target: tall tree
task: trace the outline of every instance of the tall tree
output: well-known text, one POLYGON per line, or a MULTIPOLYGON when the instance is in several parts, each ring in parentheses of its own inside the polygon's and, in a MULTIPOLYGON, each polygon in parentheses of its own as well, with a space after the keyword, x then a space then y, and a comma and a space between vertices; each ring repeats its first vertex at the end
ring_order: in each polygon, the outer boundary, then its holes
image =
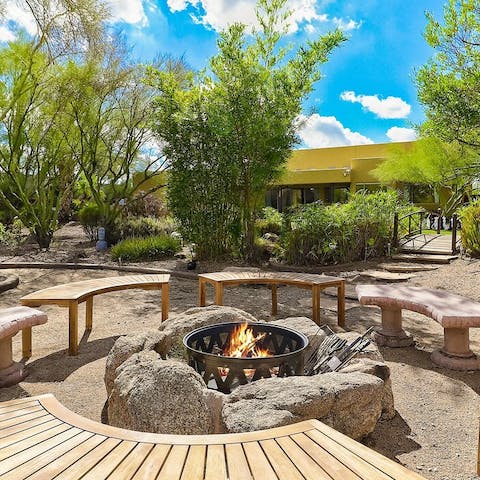
MULTIPOLYGON (((320 79, 319 66, 325 62, 332 51, 346 39, 338 29, 302 46, 295 52, 282 47, 290 12, 285 10, 286 0, 258 0, 257 16, 260 27, 250 37, 244 24, 234 24, 219 35, 217 55, 210 60, 210 69, 185 82, 173 81, 170 75, 158 74, 156 80, 159 93, 157 104, 157 135, 165 143, 165 151, 171 163, 169 182, 171 205, 184 227, 204 220, 214 212, 206 213, 214 203, 226 214, 222 232, 209 233, 216 240, 226 232, 231 238, 220 243, 226 246, 235 244, 235 238, 241 232, 240 243, 241 253, 246 260, 254 260, 255 221, 266 188, 279 177, 292 148, 297 142, 298 119, 304 98, 311 92, 314 83, 320 79), (182 205, 175 197, 183 187, 182 205), (198 216, 199 205, 206 211, 204 216, 198 216), (223 199, 220 203, 215 195, 216 190, 223 199), (183 188, 189 183, 193 186, 188 189, 183 188)), ((197 237, 189 228, 184 228, 184 234, 196 243, 210 243, 208 236, 197 237)))
POLYGON ((427 14, 428 23, 425 34, 426 42, 436 50, 432 59, 418 71, 416 79, 419 99, 425 108, 427 119, 420 131, 426 136, 435 136, 446 142, 456 141, 480 152, 480 3, 476 0, 449 0, 444 9, 444 19, 442 24, 431 15, 427 14))

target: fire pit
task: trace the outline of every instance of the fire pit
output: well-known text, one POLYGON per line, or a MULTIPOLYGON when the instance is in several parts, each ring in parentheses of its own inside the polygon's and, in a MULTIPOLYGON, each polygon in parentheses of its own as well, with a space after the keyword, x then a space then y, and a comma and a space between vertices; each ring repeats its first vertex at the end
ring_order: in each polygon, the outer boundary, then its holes
POLYGON ((211 388, 215 388, 224 393, 230 393, 231 389, 240 384, 244 384, 261 378, 280 377, 295 375, 303 375, 304 365, 303 353, 308 344, 307 337, 296 331, 288 328, 266 323, 242 323, 232 322, 213 325, 194 330, 185 336, 183 342, 187 349, 189 363, 203 378, 206 384, 211 388))

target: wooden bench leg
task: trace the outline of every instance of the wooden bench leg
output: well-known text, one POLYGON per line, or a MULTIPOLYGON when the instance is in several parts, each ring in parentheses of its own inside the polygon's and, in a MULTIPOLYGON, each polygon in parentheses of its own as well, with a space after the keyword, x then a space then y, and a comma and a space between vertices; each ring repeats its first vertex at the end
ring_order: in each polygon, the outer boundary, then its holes
POLYGON ((272 284, 271 287, 272 303, 272 307, 271 312, 272 316, 278 315, 277 314, 277 284, 272 284))
POLYGON ((24 379, 27 374, 23 364, 19 362, 14 362, 12 356, 12 336, 11 336, 0 339, 0 387, 7 387, 18 383, 24 379))
POLYGON ((169 286, 166 282, 165 284, 163 284, 161 288, 162 302, 162 322, 166 320, 168 318, 169 310, 169 286))
POLYGON ((202 279, 200 277, 199 282, 199 306, 204 307, 206 304, 206 282, 202 279))
POLYGON ((433 352, 431 358, 434 363, 442 367, 455 370, 480 370, 480 363, 476 355, 470 350, 469 341, 469 328, 444 328, 444 345, 442 349, 433 352))
POLYGON ((93 296, 87 298, 86 303, 86 317, 85 328, 88 332, 92 330, 93 322, 93 296))
POLYGON ((25 360, 26 359, 30 358, 32 355, 32 327, 27 327, 22 330, 22 356, 25 360))
POLYGON ((338 325, 343 328, 345 327, 345 281, 341 281, 337 288, 337 313, 338 325))
POLYGON ((215 301, 216 305, 223 305, 223 283, 219 282, 216 282, 215 285, 215 301))
POLYGON ((69 307, 69 355, 74 356, 78 354, 78 302, 70 302, 69 307))
POLYGON ((385 346, 395 348, 409 346, 413 344, 413 338, 406 332, 402 329, 402 312, 400 308, 382 308, 382 326, 374 333, 375 342, 380 346, 385 346))
POLYGON ((313 286, 312 287, 312 320, 318 325, 320 325, 320 287, 316 285, 315 285, 313 286))

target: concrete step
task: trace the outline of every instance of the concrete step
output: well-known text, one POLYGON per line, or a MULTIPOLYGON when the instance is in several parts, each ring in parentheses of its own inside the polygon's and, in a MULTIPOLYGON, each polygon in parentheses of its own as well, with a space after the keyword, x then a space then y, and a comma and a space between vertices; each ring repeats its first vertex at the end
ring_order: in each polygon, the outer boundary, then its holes
POLYGON ((458 255, 447 255, 433 254, 435 255, 427 254, 395 254, 397 255, 392 255, 391 259, 394 261, 405 262, 425 263, 442 264, 447 264, 454 260, 458 258, 458 255))
POLYGON ((382 268, 388 272, 397 273, 411 273, 425 271, 430 271, 438 269, 439 267, 438 265, 418 264, 402 263, 398 264, 388 263, 383 264, 379 264, 378 267, 382 268))

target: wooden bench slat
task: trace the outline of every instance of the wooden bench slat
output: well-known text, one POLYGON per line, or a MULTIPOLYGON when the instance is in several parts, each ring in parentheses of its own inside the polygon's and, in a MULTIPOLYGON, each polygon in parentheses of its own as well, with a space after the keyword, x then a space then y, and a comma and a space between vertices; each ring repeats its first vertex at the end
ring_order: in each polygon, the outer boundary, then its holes
POLYGON ((159 474, 159 478, 163 478, 171 480, 180 480, 187 455, 189 446, 185 445, 174 445, 171 449, 161 469, 159 474))
POLYGON ((132 480, 148 480, 156 478, 171 449, 170 445, 161 444, 157 444, 151 451, 134 476, 132 480))
POLYGON ((252 474, 255 479, 266 479, 277 480, 278 478, 270 463, 268 459, 265 455, 263 451, 258 442, 243 442, 243 448, 252 474))
POLYGON ((4 427, 8 423, 12 421, 17 421, 17 418, 40 411, 43 411, 43 406, 37 403, 37 405, 34 405, 23 408, 16 409, 16 410, 0 416, 0 429, 4 427))
POLYGON ((116 469, 134 448, 137 444, 134 442, 124 441, 119 444, 92 468, 87 474, 82 477, 82 480, 96 480, 106 478, 116 469))
POLYGON ((34 437, 38 434, 45 432, 55 427, 63 424, 63 421, 53 418, 45 422, 35 426, 31 426, 30 428, 22 430, 3 438, 1 442, 0 461, 5 450, 5 449, 11 445, 24 440, 34 437))
POLYGON ((204 476, 205 465, 206 459, 206 445, 194 445, 189 448, 188 454, 185 463, 181 478, 183 480, 203 480, 204 476))
POLYGON ((229 480, 253 480, 247 460, 241 444, 229 444, 225 446, 225 452, 227 461, 228 475, 229 480))
POLYGON ((0 430, 0 440, 1 440, 14 434, 19 433, 42 424, 50 421, 56 418, 51 415, 47 414, 45 411, 43 415, 26 422, 17 423, 7 428, 0 430))
POLYGON ((299 471, 297 467, 292 462, 288 456, 287 457, 281 448, 275 440, 265 440, 259 442, 262 448, 269 460, 275 472, 280 480, 304 480, 304 476, 299 471))
POLYGON ((153 444, 143 443, 139 443, 134 448, 122 461, 108 478, 111 480, 118 480, 131 479, 151 452, 154 446, 153 444))
POLYGON ((21 465, 29 460, 62 443, 80 432, 81 430, 71 427, 63 431, 59 430, 57 435, 50 437, 39 443, 35 444, 31 447, 12 455, 0 462, 0 476, 21 465))
MULTIPOLYGON (((68 468, 80 459, 89 454, 89 452, 106 440, 106 437, 99 435, 93 435, 83 442, 71 449, 66 453, 59 456, 30 476, 29 480, 50 480, 68 468)), ((72 479, 77 477, 72 475, 72 479)))
POLYGON ((227 477, 227 469, 225 459, 225 453, 223 445, 209 445, 207 448, 207 453, 205 473, 205 480, 225 480, 227 477))
POLYGON ((304 477, 310 480, 332 480, 333 477, 327 474, 323 468, 321 467, 307 454, 289 437, 277 438, 277 442, 290 459, 296 466, 301 465, 301 472, 304 477))
POLYGON ((42 418, 48 415, 46 411, 40 406, 33 411, 18 417, 9 418, 4 420, 0 421, 0 434, 5 430, 9 430, 11 426, 21 425, 30 421, 40 418, 42 418))
POLYGON ((113 450, 121 441, 114 438, 107 438, 96 446, 86 454, 71 464, 58 475, 54 478, 57 480, 72 480, 82 478, 87 473, 99 462, 113 450))
POLYGON ((0 407, 0 420, 3 415, 28 407, 34 406, 38 406, 39 405, 38 401, 34 400, 30 400, 32 401, 19 403, 18 402, 10 405, 4 406, 3 403, 0 407))
POLYGON ((349 480, 363 480, 347 466, 330 453, 322 448, 309 437, 302 433, 303 434, 296 434, 291 436, 291 439, 306 453, 316 461, 326 472, 332 479, 349 480))
POLYGON ((63 442, 55 447, 24 463, 17 468, 2 476, 2 480, 19 480, 24 479, 37 472, 44 467, 50 464, 89 438, 93 436, 92 433, 83 431, 63 442))

